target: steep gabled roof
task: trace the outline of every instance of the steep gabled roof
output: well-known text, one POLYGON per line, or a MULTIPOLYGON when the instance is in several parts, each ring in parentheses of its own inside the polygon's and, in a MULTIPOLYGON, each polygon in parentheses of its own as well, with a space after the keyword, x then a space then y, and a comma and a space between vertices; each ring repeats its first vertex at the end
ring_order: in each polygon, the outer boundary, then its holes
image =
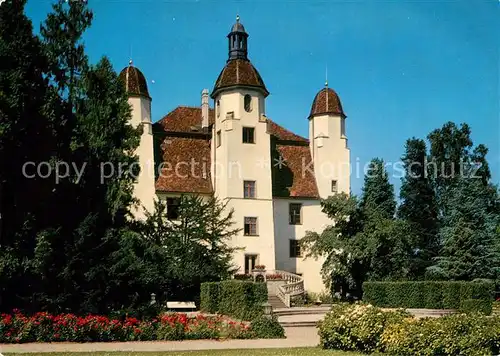
POLYGON ((157 191, 166 192, 209 194, 213 192, 211 181, 210 167, 211 163, 210 145, 210 141, 202 138, 176 137, 172 137, 166 136, 161 144, 162 160, 162 168, 156 181, 155 187, 157 191))
MULTIPOLYGON (((165 116, 154 125, 161 126, 164 131, 185 132, 193 132, 193 128, 197 127, 201 129, 202 117, 202 111, 200 107, 179 106, 165 116)), ((215 115, 214 109, 209 109, 209 124, 213 124, 215 115)))
MULTIPOLYGON (((211 166, 211 152, 210 147, 211 133, 201 131, 201 108, 180 106, 154 124, 155 139, 159 140, 159 159, 163 165, 163 169, 156 182, 156 190, 163 192, 209 194, 213 193, 210 170, 211 166)), ((267 130, 271 137, 271 152, 273 192, 273 197, 314 198, 319 198, 308 140, 284 128, 271 120, 267 118, 267 130), (276 164, 281 157, 284 164, 280 166, 276 164)), ((210 108, 209 117, 210 124, 214 123, 214 110, 210 108)))

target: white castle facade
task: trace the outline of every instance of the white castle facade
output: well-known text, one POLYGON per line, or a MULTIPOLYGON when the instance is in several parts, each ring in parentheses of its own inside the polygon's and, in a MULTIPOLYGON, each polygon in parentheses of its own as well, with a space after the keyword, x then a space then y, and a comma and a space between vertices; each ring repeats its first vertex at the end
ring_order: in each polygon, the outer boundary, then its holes
MULTIPOLYGON (((151 114, 151 102, 145 77, 132 63, 119 74, 125 84, 132 109, 132 125, 143 125, 143 131, 137 152, 142 171, 135 185, 135 195, 145 209, 152 210, 156 199, 166 200, 169 218, 175 219, 179 196, 186 194, 217 197, 228 201, 228 207, 234 209, 235 224, 242 229, 231 243, 244 249, 235 253, 234 262, 239 268, 239 273, 250 273, 255 265, 265 265, 267 270, 282 270, 302 276, 306 290, 319 293, 325 289, 320 273, 323 260, 310 258, 305 259, 298 242, 308 231, 320 232, 333 222, 321 211, 320 200, 336 193, 350 191, 349 170, 350 158, 345 129, 345 115, 338 95, 325 85, 315 96, 309 116, 304 118, 304 124, 309 124, 309 137, 305 138, 288 131, 266 116, 266 98, 269 94, 259 73, 248 59, 247 46, 248 35, 238 19, 228 36, 229 46, 229 57, 211 92, 203 89, 200 107, 179 106, 153 125, 151 114), (161 162, 163 170, 157 174, 151 173, 151 162, 161 162)), ((140 207, 134 214, 141 219, 144 213, 140 207)))

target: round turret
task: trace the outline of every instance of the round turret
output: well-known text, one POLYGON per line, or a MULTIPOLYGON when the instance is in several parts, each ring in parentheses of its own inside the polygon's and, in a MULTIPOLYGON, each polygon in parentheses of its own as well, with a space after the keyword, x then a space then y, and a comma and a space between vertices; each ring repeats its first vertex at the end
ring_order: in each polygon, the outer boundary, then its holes
POLYGON ((144 75, 138 68, 134 67, 132 61, 130 61, 128 66, 121 71, 119 75, 119 79, 124 83, 126 91, 129 96, 138 96, 145 97, 151 99, 148 91, 147 82, 144 75))
POLYGON ((346 117, 342 107, 340 99, 337 93, 332 89, 325 86, 325 88, 321 89, 317 94, 314 99, 309 117, 320 115, 330 114, 335 115, 339 115, 343 117, 346 117))

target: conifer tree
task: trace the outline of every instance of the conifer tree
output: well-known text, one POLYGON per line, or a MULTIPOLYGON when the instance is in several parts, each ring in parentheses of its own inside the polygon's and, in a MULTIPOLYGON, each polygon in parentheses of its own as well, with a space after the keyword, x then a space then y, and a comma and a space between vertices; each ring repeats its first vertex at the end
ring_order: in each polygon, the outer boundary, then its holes
POLYGON ((362 197, 360 203, 362 208, 366 214, 377 214, 382 218, 386 218, 390 219, 394 217, 396 205, 394 194, 394 188, 390 182, 387 171, 385 170, 384 161, 378 158, 374 158, 370 163, 364 179, 364 184, 362 192, 362 197))
POLYGON ((207 199, 195 196, 182 196, 178 210, 178 216, 174 221, 168 218, 165 202, 156 202, 154 212, 148 215, 140 230, 144 240, 153 245, 162 247, 167 257, 168 263, 168 274, 170 278, 168 292, 170 296, 179 297, 185 295, 196 296, 199 292, 199 287, 202 282, 227 279, 236 271, 233 262, 233 252, 240 246, 234 246, 231 240, 241 229, 234 227, 233 215, 235 211, 227 209, 227 203, 223 203, 214 197, 207 199))
POLYGON ((58 140, 58 163, 65 162, 73 168, 55 188, 55 198, 50 202, 54 214, 52 228, 38 234, 35 258, 32 263, 34 270, 44 282, 44 287, 37 292, 38 299, 43 300, 46 308, 60 308, 83 312, 98 312, 108 302, 107 279, 112 278, 107 271, 103 260, 121 246, 120 237, 126 227, 126 213, 132 201, 133 182, 138 172, 137 159, 133 153, 139 142, 139 132, 130 126, 130 108, 123 85, 119 80, 108 59, 104 58, 95 66, 89 65, 82 41, 83 32, 90 26, 92 14, 83 1, 66 2, 61 0, 56 3, 43 26, 41 33, 46 54, 50 64, 48 73, 54 88, 50 104, 55 115, 60 118, 56 133, 58 140))
MULTIPOLYGON (((436 278, 456 280, 468 280, 488 278, 493 279, 500 277, 500 237, 497 230, 500 225, 500 215, 491 210, 491 194, 484 186, 480 179, 460 178, 452 194, 447 201, 449 205, 446 209, 447 213, 443 218, 442 227, 440 231, 440 236, 443 242, 443 247, 440 254, 436 259, 436 264, 429 268, 430 275, 436 278)), ((498 205, 499 198, 497 193, 495 199, 498 205)))
POLYGON ((410 243, 413 250, 411 260, 411 275, 415 278, 423 278, 425 273, 425 269, 433 263, 432 259, 436 256, 440 248, 438 236, 438 210, 433 182, 433 178, 429 173, 427 169, 427 154, 426 145, 423 140, 413 138, 406 141, 405 152, 402 158, 406 174, 402 179, 400 194, 401 203, 398 209, 398 217, 406 221, 411 227, 413 232, 411 235, 415 239, 410 243))
POLYGON ((36 232, 48 226, 51 212, 46 209, 45 202, 50 199, 54 185, 53 181, 41 178, 36 172, 36 167, 41 163, 50 161, 54 154, 53 126, 50 120, 50 109, 46 104, 49 94, 48 81, 43 77, 48 65, 41 42, 33 33, 32 23, 24 13, 26 0, 10 0, 1 4, 0 9, 0 304, 4 308, 12 308, 16 303, 14 299, 31 299, 31 287, 37 283, 30 273, 25 261, 33 255, 36 232))
POLYGON ((439 237, 442 248, 435 260, 435 265, 428 268, 429 275, 435 278, 456 279, 491 278, 498 274, 498 249, 499 237, 495 230, 499 226, 500 207, 497 188, 490 183, 491 175, 486 157, 488 150, 485 146, 480 144, 474 147, 469 126, 463 123, 460 127, 448 121, 442 128, 434 130, 428 137, 431 149, 431 160, 434 164, 435 171, 434 175, 440 223, 439 237))

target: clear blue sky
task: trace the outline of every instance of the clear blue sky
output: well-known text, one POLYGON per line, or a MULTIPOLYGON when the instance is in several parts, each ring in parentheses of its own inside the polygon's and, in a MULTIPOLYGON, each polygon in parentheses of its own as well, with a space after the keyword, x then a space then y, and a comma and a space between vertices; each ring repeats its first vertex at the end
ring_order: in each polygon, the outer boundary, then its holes
MULTIPOLYGON (((338 92, 347 115, 347 132, 353 165, 358 161, 362 164, 377 156, 391 162, 397 161, 402 154, 405 140, 413 136, 424 138, 431 131, 447 121, 466 122, 471 126, 474 143, 485 143, 491 149, 488 156, 495 183, 500 181, 500 133, 499 92, 500 4, 499 0, 435 1, 219 1, 89 0, 89 5, 94 12, 94 22, 84 39, 93 63, 106 54, 119 72, 126 65, 130 57, 146 76, 152 98, 153 121, 157 121, 178 105, 199 105, 201 89, 212 87, 227 58, 227 35, 238 12, 249 35, 249 57, 262 76, 271 95, 267 98, 267 117, 307 138, 307 118, 313 98, 324 83, 327 65, 329 85, 338 92)), ((37 30, 50 7, 50 0, 29 0, 27 10, 37 30)), ((352 177, 352 191, 359 194, 362 184, 362 177, 352 177)), ((393 179, 398 193, 400 179, 393 179)))

